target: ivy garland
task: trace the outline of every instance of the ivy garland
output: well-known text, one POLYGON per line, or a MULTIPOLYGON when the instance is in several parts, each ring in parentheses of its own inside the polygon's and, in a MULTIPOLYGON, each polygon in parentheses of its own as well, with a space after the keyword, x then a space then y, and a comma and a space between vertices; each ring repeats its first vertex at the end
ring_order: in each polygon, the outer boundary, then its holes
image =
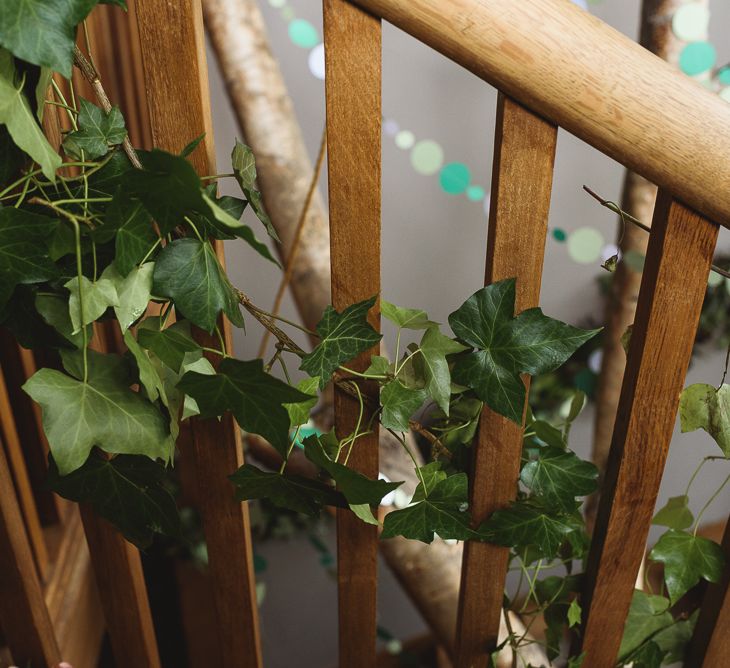
MULTIPOLYGON (((402 434, 412 428, 429 438, 432 460, 416 469, 419 483, 409 506, 386 514, 381 535, 431 542, 434 538, 487 541, 511 548, 511 568, 521 573, 520 587, 504 603, 530 619, 541 615, 547 623, 546 649, 551 662, 563 654, 565 632, 580 622, 580 566, 590 543, 581 512, 582 500, 597 489, 598 470, 567 448, 570 428, 585 400, 576 394, 566 419, 558 426, 527 414, 517 500, 476 527, 469 514, 469 453, 483 405, 521 425, 526 394, 520 375, 552 373, 597 334, 547 317, 538 307, 514 316, 515 279, 505 280, 476 291, 449 316, 451 337, 423 311, 381 302, 382 314, 398 327, 395 358, 375 356, 365 373, 348 369, 348 362, 381 340, 366 318, 377 296, 338 311, 328 306, 316 330, 319 342, 309 353, 298 346, 276 321, 230 282, 209 239, 240 239, 266 261, 276 261, 240 217, 249 205, 272 238, 278 240, 255 188, 255 160, 249 148, 238 141, 232 151, 233 174, 200 178, 186 159, 202 139, 194 140, 178 155, 159 150, 133 151, 120 110, 65 98, 55 84, 55 101, 74 127, 63 139, 64 162, 47 142, 38 123, 52 70, 68 78, 74 61, 87 73, 90 66, 74 46, 75 29, 95 3, 88 0, 27 0, 6 3, 0 13, 0 143, 3 147, 0 182, 0 318, 23 346, 56 349, 60 367, 40 369, 23 388, 43 409, 43 424, 51 449, 49 483, 64 498, 90 504, 140 548, 149 546, 156 535, 179 536, 182 526, 169 480, 180 424, 193 416, 212 417, 231 412, 243 430, 263 436, 284 459, 280 471, 265 470, 248 463, 230 474, 231 490, 241 499, 258 499, 312 517, 325 506, 349 508, 364 522, 379 524, 371 509, 402 483, 370 479, 346 466, 351 453, 376 420, 395 435, 412 458, 402 434), (359 402, 361 416, 352 433, 339 439, 333 431, 303 439, 304 454, 321 472, 316 480, 288 473, 286 463, 320 392, 333 382, 359 402), (223 318, 242 328, 242 308, 278 339, 272 360, 237 360, 229 354, 217 323, 223 318), (92 350, 95 322, 113 321, 127 346, 126 354, 103 354, 92 350), (243 197, 218 197, 215 180, 230 176, 238 181, 243 197), (380 385, 379 402, 371 407, 361 388, 363 381, 380 385), (201 346, 193 336, 194 328, 218 335, 219 345, 201 346), (422 331, 420 342, 399 350, 402 330, 422 331), (295 387, 288 379, 291 359, 309 376, 295 387), (414 420, 424 409, 432 413, 430 430, 414 420), (281 365, 286 382, 270 374, 273 364, 281 365)), ((657 666, 680 658, 697 614, 673 614, 671 607, 700 580, 718 581, 725 563, 719 545, 698 536, 685 496, 671 500, 654 521, 668 528, 649 556, 663 567, 667 595, 636 591, 618 665, 657 666)), ((706 429, 729 457, 728 385, 690 387, 682 398, 682 429, 706 429)), ((510 633, 505 642, 518 652, 528 638, 510 633)), ((584 659, 572 656, 566 665, 577 668, 584 659)))

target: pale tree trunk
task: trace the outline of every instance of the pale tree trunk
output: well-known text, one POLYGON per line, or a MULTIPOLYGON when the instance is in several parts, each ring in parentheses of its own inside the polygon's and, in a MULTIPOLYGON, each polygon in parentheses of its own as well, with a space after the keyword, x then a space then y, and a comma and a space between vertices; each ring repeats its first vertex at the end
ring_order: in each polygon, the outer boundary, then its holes
MULTIPOLYGON (((256 155, 258 179, 268 213, 283 243, 279 250, 283 262, 290 256, 298 222, 313 172, 298 123, 279 68, 268 44, 262 15, 255 0, 204 0, 203 7, 207 30, 214 47, 232 105, 245 139, 256 155)), ((439 640, 448 648, 453 647, 460 580, 462 545, 451 546, 437 539, 430 546, 414 541, 395 539, 381 542, 381 553, 439 640)), ((315 193, 308 211, 291 281, 292 294, 303 323, 312 330, 330 301, 329 228, 321 197, 315 193)), ((380 449, 380 470, 393 481, 405 481, 402 490, 411 495, 418 482, 412 463, 397 440, 386 431, 381 430, 380 449)), ((524 649, 523 656, 535 665, 546 663, 545 655, 535 644, 524 649)), ((270 447, 259 439, 250 439, 256 456, 262 459, 272 458, 270 447)), ((510 614, 515 633, 525 630, 516 615, 510 614)), ((505 651, 499 665, 512 665, 510 652, 505 651)), ((418 457, 413 440, 409 438, 410 449, 418 457)), ((506 637, 506 627, 503 622, 502 637, 506 637)))
MULTIPOLYGON (((626 355, 621 342, 621 337, 634 320, 641 279, 641 274, 622 261, 614 274, 607 303, 604 335, 603 356, 596 400, 596 414, 594 428, 593 460, 601 472, 605 471, 611 442, 626 362, 626 355)), ((679 40, 672 31, 672 17, 685 0, 644 0, 642 7, 640 41, 643 46, 676 67, 682 49, 686 43, 679 40)), ((658 188, 637 174, 626 172, 621 205, 623 210, 647 225, 651 224, 658 188)), ((623 238, 620 245, 623 255, 631 251, 645 256, 649 236, 646 232, 630 224, 624 230, 619 220, 618 238, 623 238)), ((587 518, 590 526, 594 522, 597 508, 597 495, 593 495, 587 506, 587 518)), ((707 6, 709 0, 697 0, 696 4, 707 6)))

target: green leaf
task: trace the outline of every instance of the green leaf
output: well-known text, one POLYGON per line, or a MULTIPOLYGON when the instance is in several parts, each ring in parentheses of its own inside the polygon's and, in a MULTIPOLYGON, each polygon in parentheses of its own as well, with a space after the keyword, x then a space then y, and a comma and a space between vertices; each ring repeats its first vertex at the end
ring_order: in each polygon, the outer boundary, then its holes
POLYGON ((730 458, 730 385, 724 384, 719 389, 707 384, 695 384, 686 388, 682 393, 679 405, 681 429, 683 433, 701 429, 705 430, 717 443, 726 457, 730 458))
POLYGON ((674 605, 685 593, 702 579, 712 582, 718 582, 722 575, 725 560, 722 548, 711 540, 688 533, 670 529, 659 540, 649 554, 650 560, 664 564, 664 577, 671 604, 674 605))
POLYGON ((85 99, 81 99, 77 121, 79 129, 66 135, 63 145, 66 152, 81 159, 83 152, 87 159, 95 159, 106 155, 110 147, 121 144, 127 136, 123 115, 117 106, 113 107, 108 113, 85 99))
POLYGON ((116 195, 107 210, 107 223, 116 230, 115 241, 115 265, 122 276, 126 276, 138 262, 143 259, 157 240, 157 236, 152 225, 152 220, 141 202, 116 195))
POLYGON ((412 309, 399 307, 385 300, 381 300, 381 312, 383 316, 395 324, 398 328, 402 328, 416 330, 427 329, 439 325, 436 322, 429 320, 426 312, 419 309, 412 309))
POLYGON ((538 458, 525 464, 521 471, 520 480, 532 493, 542 496, 547 504, 568 513, 576 507, 575 497, 586 496, 597 489, 598 469, 592 463, 582 460, 572 452, 553 447, 545 447, 538 450, 538 458))
MULTIPOLYGON (((202 352, 189 352, 185 353, 181 369, 181 375, 188 371, 194 371, 201 374, 208 375, 215 375, 216 371, 210 362, 206 358, 202 356, 202 352)), ((200 415, 200 410, 196 401, 190 396, 184 395, 182 415, 181 419, 186 419, 195 415, 200 415)))
POLYGON ((245 464, 229 477, 236 486, 238 500, 265 499, 278 506, 311 516, 318 516, 323 505, 330 505, 338 507, 348 507, 344 497, 330 486, 320 482, 299 476, 281 474, 263 471, 249 464, 245 464))
POLYGON ((401 535, 407 538, 429 543, 433 541, 435 532, 444 539, 466 540, 472 538, 478 538, 479 534, 470 527, 470 514, 464 510, 468 496, 468 481, 465 473, 458 473, 441 480, 433 486, 428 495, 421 501, 406 508, 388 513, 385 518, 381 538, 390 538, 401 535))
POLYGON ((54 370, 45 368, 37 371, 22 387, 42 408, 44 430, 61 475, 66 475, 82 466, 94 446, 112 454, 136 454, 167 460, 169 456, 168 430, 165 419, 155 406, 129 388, 127 380, 119 371, 119 361, 115 356, 96 354, 89 350, 89 375, 87 383, 54 370))
POLYGON ((651 638, 666 655, 664 661, 668 664, 684 661, 684 657, 685 651, 693 635, 699 613, 698 609, 687 619, 682 619, 675 621, 672 625, 661 630, 651 638))
POLYGON ((94 283, 84 276, 81 276, 81 290, 78 277, 71 278, 65 285, 71 294, 69 301, 69 311, 74 333, 79 332, 83 326, 93 322, 103 315, 107 308, 119 306, 119 300, 114 282, 108 278, 101 277, 94 283), (83 303, 83 318, 82 315, 82 301, 83 303))
POLYGON ((566 668, 582 668, 586 657, 586 653, 584 652, 579 655, 568 658, 568 663, 566 668))
POLYGON ((138 331, 138 341, 140 345, 153 352, 164 364, 177 373, 181 368, 186 353, 190 353, 198 351, 202 354, 200 347, 192 338, 190 331, 190 324, 186 321, 180 321, 161 331, 152 327, 152 322, 159 319, 149 318, 143 322, 138 331))
POLYGON ((652 521, 653 525, 663 526, 680 531, 689 527, 694 523, 694 517, 688 505, 689 497, 683 494, 682 496, 670 497, 666 504, 656 513, 652 521))
POLYGON ((11 207, 2 207, 0 211, 0 308, 7 301, 17 284, 32 284, 56 278, 58 273, 56 268, 49 256, 48 241, 53 232, 58 225, 58 221, 51 218, 11 207))
POLYGON ((206 133, 203 133, 197 137, 187 144, 180 153, 180 157, 187 157, 192 154, 205 137, 206 133))
POLYGON ((376 296, 349 306, 339 314, 332 306, 328 306, 316 328, 321 340, 313 350, 302 358, 300 369, 312 376, 320 376, 320 388, 323 389, 336 370, 362 352, 369 349, 379 342, 382 337, 367 321, 367 312, 375 305, 376 296))
POLYGON ((284 404, 284 408, 288 411, 291 428, 306 424, 309 420, 311 411, 318 402, 317 392, 319 384, 319 377, 315 377, 302 379, 297 385, 297 389, 303 393, 309 395, 313 395, 312 399, 298 403, 284 404))
POLYGON ((208 332, 214 331, 219 313, 224 312, 234 325, 242 326, 243 322, 237 297, 210 243, 188 238, 176 240, 166 246, 156 259, 153 283, 153 294, 173 299, 177 310, 186 318, 196 325, 208 332))
POLYGON ((426 390, 447 417, 449 414, 449 407, 451 391, 451 375, 446 356, 464 351, 466 348, 459 343, 442 334, 437 328, 429 328, 423 335, 420 345, 421 354, 413 357, 415 366, 422 368, 426 383, 426 390))
MULTIPOLYGON (((55 182, 55 172, 61 165, 62 159, 49 143, 42 131, 23 91, 23 81, 16 83, 15 68, 11 54, 0 48, 0 124, 5 124, 15 144, 40 165, 46 178, 55 182)), ((3 43, 3 27, 6 3, 0 3, 0 43, 3 43)))
POLYGON ((559 513, 552 509, 527 501, 516 501, 508 508, 496 511, 480 528, 480 532, 491 542, 508 547, 520 548, 534 546, 544 558, 553 558, 557 556, 561 547, 572 533, 580 528, 580 521, 573 516, 559 513))
POLYGON ((148 306, 151 293, 154 268, 154 263, 149 262, 139 267, 135 267, 126 277, 122 277, 112 264, 104 272, 102 277, 111 281, 114 285, 118 299, 118 303, 114 308, 115 314, 119 323, 122 333, 126 332, 145 312, 148 306))
POLYGON ((232 152, 231 158, 234 174, 246 198, 259 219, 264 225, 270 237, 280 243, 282 243, 270 219, 264 209, 260 193, 254 189, 256 174, 254 155, 250 148, 236 139, 236 143, 232 152))
POLYGON ((17 57, 36 65, 48 67, 58 72, 67 79, 71 79, 75 30, 76 26, 82 22, 96 4, 98 0, 14 0, 0 3, 0 44, 10 51, 17 57))
POLYGON ((427 396, 427 391, 419 389, 412 389, 404 386, 399 380, 395 379, 384 385, 381 390, 380 399, 382 410, 380 422, 383 427, 402 432, 409 431, 409 419, 423 404, 427 396))
POLYGON ((374 515, 371 506, 367 504, 349 504, 350 508, 355 515, 364 522, 372 525, 379 526, 379 522, 374 515))
POLYGON ((417 474, 420 481, 414 493, 412 501, 415 503, 423 500, 429 496, 433 490, 435 486, 447 478, 448 474, 443 470, 441 462, 435 461, 418 468, 417 474))
POLYGON ((39 73, 38 82, 35 88, 36 118, 37 116, 39 122, 42 123, 46 105, 46 99, 53 75, 53 70, 46 67, 41 67, 39 73))
POLYGON ((382 356, 376 355, 371 356, 371 363, 365 373, 369 375, 384 376, 391 374, 391 365, 388 359, 382 356))
POLYGON ((346 466, 335 462, 329 458, 318 436, 314 435, 304 438, 304 449, 306 457, 320 468, 327 472, 336 483, 338 491, 342 493, 347 500, 348 504, 375 506, 379 505, 383 497, 400 486, 403 482, 387 482, 379 479, 373 480, 346 466))
POLYGON ((221 416, 227 409, 231 411, 239 424, 244 430, 261 435, 285 458, 289 443, 288 437, 289 417, 284 404, 309 401, 312 397, 277 379, 264 371, 262 359, 244 361, 226 358, 221 363, 215 376, 205 375, 195 372, 186 372, 178 386, 181 390, 195 399, 203 417, 221 416))
MULTIPOLYGON (((80 348, 83 344, 83 336, 80 330, 74 334, 70 316, 68 300, 60 296, 42 294, 36 296, 35 303, 35 307, 45 322, 56 330, 70 343, 76 348, 80 348)), ((91 340, 93 333, 93 328, 89 326, 87 329, 87 334, 88 340, 91 340)))
POLYGON ((60 475, 52 457, 50 461, 48 482, 51 488, 61 496, 74 502, 92 505, 96 513, 116 526, 128 540, 143 549, 151 545, 155 532, 175 537, 180 536, 180 522, 175 501, 165 485, 166 472, 164 467, 144 457, 122 455, 109 460, 96 456, 91 456, 82 467, 65 476, 60 475))
POLYGON ((652 595, 639 590, 634 590, 630 609, 625 623, 623 636, 619 652, 619 660, 622 661, 634 652, 645 642, 659 631, 672 625, 674 621, 668 610, 669 602, 665 597, 652 595))
POLYGON ((166 391, 163 382, 145 350, 140 346, 130 331, 125 331, 123 337, 124 342, 135 361, 137 366, 141 385, 144 389, 149 400, 153 403, 160 396, 164 397, 163 403, 168 404, 166 396, 166 391))
POLYGON ((573 599, 570 604, 567 615, 569 629, 570 628, 580 624, 582 615, 582 610, 580 605, 577 600, 578 599, 573 599))
POLYGON ((508 279, 488 286, 476 292, 456 311, 449 316, 449 322, 456 336, 477 350, 458 357, 453 372, 454 381, 472 388, 480 398, 495 411, 518 424, 522 423, 526 392, 520 373, 535 375, 553 371, 567 360, 578 348, 595 335, 599 330, 582 330, 544 316, 540 308, 529 309, 514 318, 515 279, 508 279))
POLYGON ((634 653, 630 657, 632 668, 661 668, 664 658, 665 653, 661 649, 652 639, 642 646, 634 653))

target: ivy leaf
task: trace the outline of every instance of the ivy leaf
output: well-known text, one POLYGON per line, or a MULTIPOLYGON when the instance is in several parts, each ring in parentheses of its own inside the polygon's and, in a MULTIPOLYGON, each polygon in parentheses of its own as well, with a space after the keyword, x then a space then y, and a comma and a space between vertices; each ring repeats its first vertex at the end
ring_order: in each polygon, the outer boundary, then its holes
POLYGON ((107 160, 103 167, 88 176, 89 197, 111 197, 115 199, 123 197, 128 197, 127 193, 118 193, 129 173, 136 171, 123 151, 115 149, 107 160))
POLYGON ((674 620, 669 610, 669 601, 663 596, 650 595, 640 590, 635 590, 633 596, 628 616, 625 623, 623 636, 619 652, 619 662, 623 661, 659 631, 672 625, 674 620))
POLYGON ((0 4, 0 44, 10 51, 17 57, 36 65, 48 67, 58 72, 66 79, 71 79, 75 29, 86 17, 98 0, 17 0, 0 4))
POLYGON ((521 425, 526 393, 520 373, 535 375, 553 371, 563 363, 582 345, 600 330, 582 330, 545 316, 539 308, 528 309, 514 318, 515 280, 509 279, 495 283, 476 292, 457 310, 449 316, 449 322, 456 336, 477 350, 458 357, 452 374, 456 382, 470 387, 492 409, 516 423, 521 425))
POLYGON ((398 328, 415 330, 428 329, 439 324, 429 319, 427 314, 424 310, 404 308, 397 306, 385 300, 381 300, 381 312, 383 316, 395 324, 398 328))
POLYGON ((87 383, 47 367, 38 371, 22 387, 42 407, 44 431, 61 475, 66 475, 82 466, 95 445, 106 452, 117 454, 137 454, 167 460, 169 456, 168 432, 165 419, 155 406, 130 389, 124 376, 120 371, 118 357, 111 355, 102 355, 88 351, 89 375, 87 383))
POLYGON ((349 361, 362 352, 369 349, 379 342, 382 337, 367 321, 367 312, 375 305, 376 296, 349 306, 339 314, 331 305, 327 307, 316 329, 321 341, 313 350, 302 358, 300 369, 312 376, 320 376, 320 389, 324 388, 334 372, 343 364, 349 361))
POLYGON ((649 554, 649 559, 664 564, 664 577, 671 604, 674 605, 685 593, 702 579, 712 582, 718 582, 722 575, 725 560, 722 548, 711 540, 685 532, 669 529, 659 540, 649 554))
POLYGON ((566 668, 582 668, 586 657, 586 653, 584 652, 577 656, 569 657, 568 662, 566 668))
POLYGON ((77 120, 79 129, 67 135, 63 143, 64 149, 73 156, 80 158, 83 151, 88 159, 94 159, 104 156, 112 146, 121 144, 127 136, 124 119, 120 110, 115 106, 107 113, 99 107, 84 99, 81 98, 77 120))
POLYGON ((256 177, 255 160, 252 150, 237 139, 232 153, 231 160, 234 174, 245 196, 258 218, 264 225, 270 237, 281 244, 279 236, 264 209, 260 193, 254 189, 256 177))
POLYGON ((367 504, 349 504, 350 508, 355 515, 364 522, 372 525, 379 526, 379 522, 373 513, 371 506, 367 504))
POLYGON ((592 463, 582 460, 572 452, 553 447, 539 448, 538 458, 525 464, 521 469, 520 480, 532 493, 542 496, 547 504, 568 513, 575 508, 575 497, 589 495, 597 488, 598 470, 592 463))
MULTIPOLYGON (((46 323, 52 327, 65 339, 76 348, 80 348, 83 344, 83 336, 80 330, 74 334, 69 311, 68 300, 60 296, 42 294, 35 297, 35 305, 36 309, 46 323)), ((87 339, 91 340, 93 333, 93 328, 87 325, 87 339)))
POLYGON ((391 370, 391 365, 388 359, 382 356, 376 355, 371 356, 371 363, 365 373, 371 375, 385 376, 392 375, 391 370))
POLYGON ((428 393, 448 418, 451 390, 451 375, 446 356, 466 350, 465 346, 444 335, 436 328, 428 328, 422 338, 420 345, 421 354, 413 357, 414 364, 421 367, 426 381, 426 389, 428 393))
POLYGON ((459 473, 438 481, 423 500, 406 508, 388 513, 385 518, 381 538, 391 538, 399 535, 430 544, 434 538, 434 532, 444 539, 466 540, 479 537, 478 533, 470 528, 470 514, 465 511, 468 497, 468 481, 465 473, 459 473))
POLYGON ((157 239, 157 237, 152 225, 152 220, 142 203, 136 200, 128 200, 117 193, 107 210, 107 223, 116 230, 115 239, 115 265, 122 276, 127 276, 136 264, 143 259, 157 239))
POLYGON ((188 238, 176 240, 166 246, 156 259, 153 281, 153 294, 173 299, 176 309, 186 318, 209 333, 215 328, 218 316, 223 311, 234 325, 243 326, 243 321, 237 297, 210 243, 188 238))
POLYGON ((420 481, 414 493, 412 500, 415 503, 423 500, 429 496, 436 485, 437 485, 449 476, 443 469, 441 462, 435 461, 418 468, 417 474, 420 481))
POLYGON ((180 522, 175 500, 165 486, 166 472, 163 466, 144 457, 122 455, 109 460, 93 455, 79 468, 66 476, 61 476, 54 460, 50 457, 48 481, 51 488, 62 497, 78 503, 86 503, 92 505, 96 513, 116 526, 128 540, 143 549, 151 545, 155 532, 175 537, 180 535, 180 522))
POLYGON ((111 281, 114 285, 118 300, 118 304, 113 307, 122 332, 123 333, 144 314, 148 306, 151 293, 154 268, 154 263, 149 262, 139 267, 135 267, 126 277, 122 277, 112 264, 104 272, 102 277, 111 281))
POLYGON ((345 497, 348 503, 352 505, 360 505, 375 506, 379 505, 382 498, 400 486, 402 482, 388 482, 379 479, 372 480, 358 472, 342 464, 336 463, 329 458, 318 436, 314 435, 304 438, 304 449, 306 457, 321 469, 325 470, 336 483, 338 489, 345 497))
POLYGON ((338 507, 348 507, 344 497, 330 486, 318 481, 299 476, 282 474, 263 471, 249 464, 245 464, 229 477, 236 487, 238 500, 266 499, 278 507, 286 508, 310 516, 318 516, 323 505, 330 505, 338 507))
POLYGON ((686 648, 692 638, 699 612, 697 609, 688 619, 681 619, 675 622, 670 626, 661 630, 651 638, 666 655, 664 659, 665 663, 670 664, 683 661, 686 648))
POLYGON ((567 613, 568 625, 569 629, 581 623, 582 610, 580 605, 577 600, 578 599, 573 599, 570 604, 567 613))
POLYGON ((683 433, 689 432, 699 429, 705 430, 717 443, 726 457, 730 458, 730 385, 724 384, 718 389, 708 384, 695 384, 686 388, 682 393, 679 405, 681 429, 683 433))
POLYGON ((11 207, 2 207, 0 211, 0 308, 7 301, 17 284, 29 284, 57 278, 57 269, 49 257, 48 240, 59 222, 51 218, 11 207))
POLYGON ((381 388, 380 400, 382 408, 382 412, 380 421, 383 427, 402 432, 408 431, 410 418, 423 404, 427 396, 427 391, 420 389, 412 389, 405 386, 399 380, 394 379, 381 388))
POLYGON ((289 443, 288 439, 289 419, 286 409, 282 404, 309 401, 312 397, 277 379, 263 370, 262 359, 247 361, 226 358, 221 363, 215 376, 206 375, 195 372, 186 372, 178 385, 181 390, 195 399, 203 417, 221 416, 227 409, 231 411, 239 424, 244 430, 261 435, 285 458, 289 443))
POLYGON ((191 141, 184 147, 180 153, 180 157, 187 157, 192 154, 205 137, 206 133, 205 132, 200 135, 191 141))
POLYGON ((151 362, 147 353, 138 343, 130 331, 125 331, 123 337, 124 342, 135 361, 138 371, 141 384, 149 400, 153 403, 162 395, 164 404, 168 405, 165 388, 162 380, 151 362))
MULTIPOLYGON (((202 356, 202 351, 190 352, 185 353, 181 369, 181 375, 188 371, 194 371, 201 374, 208 375, 215 375, 216 371, 208 359, 202 356)), ((200 410, 195 400, 188 395, 184 395, 181 419, 183 420, 193 416, 200 414, 200 410)), ((180 381, 178 377, 175 384, 180 381)))
POLYGON ((296 427, 305 424, 309 421, 311 411, 318 402, 317 390, 319 385, 319 377, 305 378, 296 385, 297 389, 303 393, 309 395, 313 395, 313 399, 297 403, 283 404, 288 413, 291 427, 296 427))
POLYGON ((185 321, 178 322, 163 330, 155 329, 151 321, 159 323, 159 319, 147 318, 138 329, 138 341, 141 346, 151 351, 168 367, 177 373, 182 366, 186 353, 192 353, 198 351, 202 352, 199 345, 192 339, 189 322, 185 321))
POLYGON ((656 513, 652 521, 653 525, 663 526, 680 531, 689 527, 694 523, 694 517, 688 505, 689 497, 683 494, 682 496, 670 497, 666 504, 656 513))
POLYGON ((114 282, 103 276, 93 282, 84 276, 82 276, 79 290, 79 278, 75 277, 69 280, 65 285, 71 294, 69 301, 69 311, 73 328, 73 333, 79 332, 83 326, 93 322, 103 315, 107 308, 119 306, 119 300, 114 282), (83 319, 82 314, 82 299, 83 301, 83 319))
POLYGON ((553 510, 531 501, 515 501, 510 507, 496 511, 480 528, 480 532, 488 540, 499 545, 517 548, 532 546, 545 558, 553 558, 557 556, 561 547, 572 533, 580 528, 580 521, 571 515, 557 513, 553 510))
POLYGON ((653 640, 649 640, 630 656, 630 660, 632 668, 660 668, 664 662, 664 657, 665 653, 661 649, 653 640))

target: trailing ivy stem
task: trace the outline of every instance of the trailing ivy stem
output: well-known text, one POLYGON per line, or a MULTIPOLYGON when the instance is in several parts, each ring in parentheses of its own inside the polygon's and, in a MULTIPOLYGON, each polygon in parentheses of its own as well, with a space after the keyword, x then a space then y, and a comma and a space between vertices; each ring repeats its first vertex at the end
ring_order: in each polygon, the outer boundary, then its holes
POLYGON ((356 371, 348 367, 344 366, 340 366, 339 369, 349 374, 360 377, 366 379, 381 380, 385 380, 389 377, 385 375, 373 374, 369 374, 361 372, 356 371))
POLYGON ((395 363, 396 367, 395 372, 396 377, 404 367, 407 362, 416 355, 422 352, 420 348, 419 348, 410 354, 405 358, 400 366, 398 364, 397 357, 395 363))
POLYGON ((220 329, 218 325, 216 325, 215 330, 219 340, 221 353, 223 357, 228 357, 227 349, 224 338, 220 329))
POLYGON ((78 126, 76 118, 77 112, 75 108, 69 105, 55 79, 51 78, 51 85, 55 94, 62 103, 67 112, 68 117, 74 131, 78 131, 78 126))
POLYGON ((158 238, 152 246, 147 253, 139 263, 139 266, 143 265, 149 258, 157 247, 159 246, 162 240, 161 238, 158 238))
POLYGON ((359 413, 353 436, 346 456, 343 465, 347 465, 350 456, 354 448, 355 441, 359 436, 359 432, 361 427, 364 414, 364 402, 362 394, 357 384, 354 383, 357 394, 359 405, 359 413))
POLYGON ((728 458, 724 456, 718 455, 710 455, 712 456, 707 456, 702 459, 691 477, 687 486, 684 496, 689 496, 689 492, 692 485, 700 471, 706 462, 716 460, 727 460, 728 458))
POLYGON ((399 442, 411 460, 414 466, 416 472, 424 490, 424 496, 427 492, 425 481, 417 461, 407 444, 403 434, 400 435, 391 428, 386 428, 399 442))
POLYGON ((185 220, 190 226, 198 239, 201 243, 205 243, 204 242, 203 238, 195 225, 192 221, 188 216, 185 216, 185 220))
POLYGON ((730 475, 729 475, 711 497, 703 507, 697 517, 693 531, 693 535, 696 536, 700 523, 702 517, 705 512, 714 501, 719 495, 730 480, 730 475))
POLYGON ((292 384, 290 376, 285 362, 282 356, 279 356, 278 360, 282 368, 284 374, 287 381, 290 385, 292 384))
POLYGON ((81 250, 81 245, 80 226, 77 219, 69 213, 68 217, 74 227, 75 240, 76 262, 78 287, 79 309, 79 313, 81 326, 83 346, 82 350, 84 383, 88 383, 88 338, 87 329, 85 321, 84 308, 83 283, 83 276, 81 250))
POLYGON ((222 178, 235 177, 235 173, 226 173, 222 174, 208 175, 200 177, 200 180, 214 180, 222 178))
POLYGON ((280 475, 283 474, 296 442, 299 436, 301 426, 297 426, 295 433, 288 448, 286 456, 283 461, 280 467, 279 472, 280 475))
POLYGON ((111 202, 113 198, 111 197, 100 197, 92 198, 84 197, 82 198, 73 198, 67 199, 57 200, 56 199, 54 203, 58 205, 69 204, 94 203, 111 202))
POLYGON ((718 390, 720 390, 724 384, 727 377, 728 371, 730 364, 730 344, 729 342, 726 354, 724 369, 723 375, 719 387, 718 385, 718 390))

